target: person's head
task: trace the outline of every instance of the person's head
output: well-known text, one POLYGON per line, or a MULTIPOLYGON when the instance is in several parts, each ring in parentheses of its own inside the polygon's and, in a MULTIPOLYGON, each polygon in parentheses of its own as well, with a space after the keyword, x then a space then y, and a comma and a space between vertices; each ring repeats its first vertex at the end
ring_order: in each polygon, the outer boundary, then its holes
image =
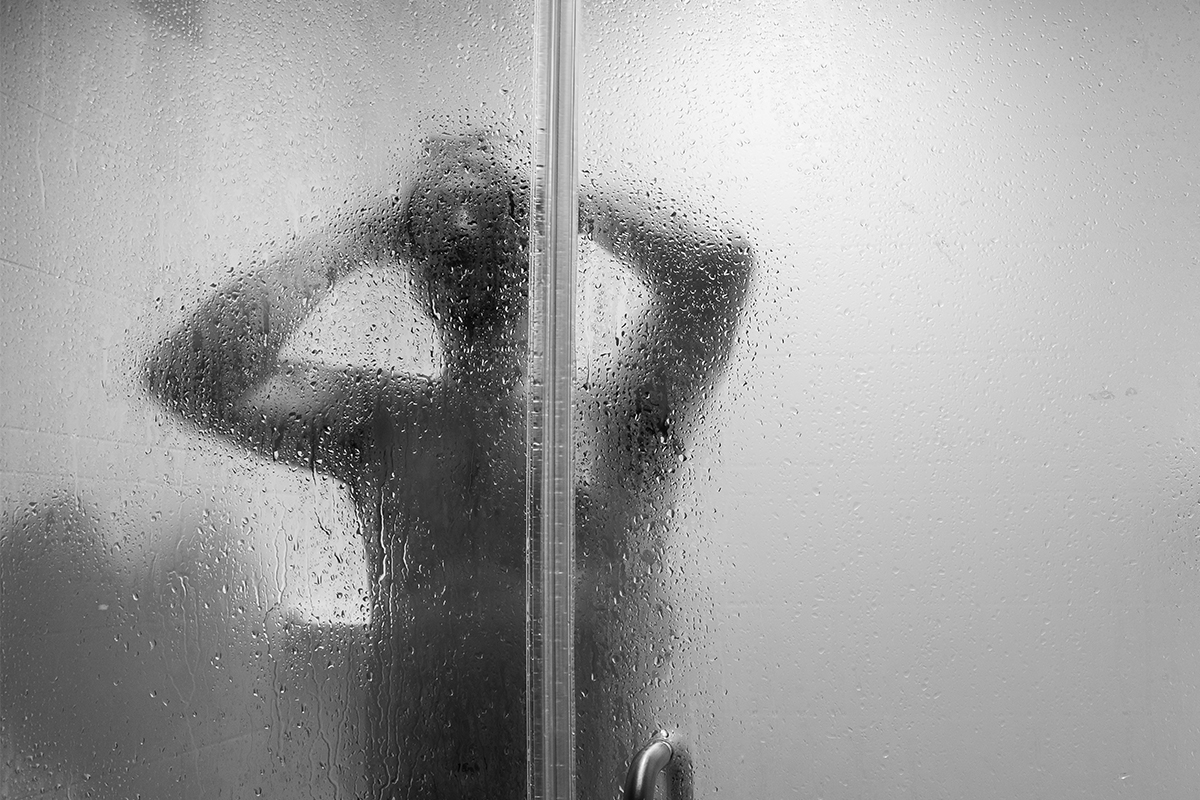
POLYGON ((422 302, 443 334, 459 344, 485 345, 499 341, 519 323, 527 304, 528 244, 528 179, 514 159, 512 145, 498 137, 472 133, 461 137, 427 138, 404 215, 404 233, 416 262, 415 284, 422 302))

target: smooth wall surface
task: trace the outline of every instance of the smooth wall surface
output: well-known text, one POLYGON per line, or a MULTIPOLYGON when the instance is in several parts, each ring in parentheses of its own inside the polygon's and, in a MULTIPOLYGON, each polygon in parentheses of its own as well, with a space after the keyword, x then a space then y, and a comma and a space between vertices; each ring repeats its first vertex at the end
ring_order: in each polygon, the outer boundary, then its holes
POLYGON ((586 4, 585 160, 679 188, 690 203, 739 221, 755 244, 760 266, 734 360, 694 439, 661 580, 676 599, 676 633, 655 719, 688 743, 695 797, 1185 798, 1200 784, 1200 542, 1195 511, 1200 495, 1200 309, 1197 160, 1200 10, 1194 4, 683 2, 586 4))
MULTIPOLYGON (((7 797, 358 797, 364 792, 362 679, 367 577, 355 511, 338 482, 251 456, 169 415, 147 397, 135 378, 149 347, 245 263, 320 229, 336 212, 394 186, 426 133, 457 133, 476 125, 527 131, 531 112, 532 10, 523 4, 450 4, 140 2, 4 3, 2 18, 3 240, 0 250, 0 601, 0 795, 7 797)), ((284 356, 336 365, 376 365, 434 376, 441 362, 429 323, 408 299, 405 280, 369 267, 345 281, 292 340, 284 356)))

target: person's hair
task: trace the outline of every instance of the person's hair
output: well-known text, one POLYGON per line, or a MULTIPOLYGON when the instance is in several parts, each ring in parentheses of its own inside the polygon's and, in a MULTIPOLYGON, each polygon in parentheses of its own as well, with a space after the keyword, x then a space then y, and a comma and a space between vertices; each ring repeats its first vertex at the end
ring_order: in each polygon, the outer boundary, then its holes
POLYGON ((470 340, 491 338, 511 324, 527 301, 528 245, 528 178, 514 161, 512 143, 494 135, 473 133, 462 136, 427 137, 414 182, 402 215, 402 235, 415 262, 414 285, 426 310, 444 333, 470 340))

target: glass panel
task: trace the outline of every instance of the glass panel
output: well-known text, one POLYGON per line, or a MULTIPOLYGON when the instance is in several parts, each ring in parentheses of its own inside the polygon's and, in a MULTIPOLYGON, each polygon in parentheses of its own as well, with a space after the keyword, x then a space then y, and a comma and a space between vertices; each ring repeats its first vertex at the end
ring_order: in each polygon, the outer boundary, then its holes
POLYGON ((1197 81, 1193 10, 1180 3, 1144 14, 1127 5, 846 4, 745 1, 696 5, 587 2, 583 22, 583 192, 597 197, 596 226, 583 249, 579 384, 590 396, 581 452, 579 650, 580 795, 613 797, 630 754, 662 726, 684 752, 667 787, 675 797, 1186 797, 1200 784, 1200 692, 1193 677, 1200 644, 1200 557, 1195 522, 1200 373, 1200 283, 1195 264, 1197 81), (742 303, 742 250, 715 232, 740 230, 753 253, 749 293, 742 303))
POLYGON ((137 0, 126 3, 6 3, 3 12, 3 220, 0 365, 0 796, 24 797, 409 797, 520 796, 524 784, 525 476, 524 327, 528 175, 534 43, 532 4, 269 3, 137 0))

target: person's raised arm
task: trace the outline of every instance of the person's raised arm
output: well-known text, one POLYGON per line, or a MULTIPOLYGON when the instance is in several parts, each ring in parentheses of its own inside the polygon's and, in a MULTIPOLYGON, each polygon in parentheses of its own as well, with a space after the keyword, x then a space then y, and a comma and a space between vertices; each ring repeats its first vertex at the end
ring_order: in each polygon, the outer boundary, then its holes
POLYGON ((246 269, 212 294, 195 312, 158 342, 143 364, 142 379, 149 392, 169 409, 198 426, 285 461, 303 461, 314 458, 312 446, 304 457, 291 440, 325 433, 332 445, 345 445, 345 436, 369 412, 370 396, 379 386, 370 377, 352 371, 305 364, 279 364, 278 357, 282 346, 337 281, 370 260, 388 256, 387 226, 374 218, 369 225, 359 222, 331 226, 320 235, 300 240, 246 269))
POLYGON ((669 197, 654 185, 605 186, 584 181, 580 207, 580 231, 640 277, 650 289, 650 306, 633 337, 629 337, 617 364, 617 407, 624 412, 627 434, 635 438, 622 448, 636 459, 641 444, 652 439, 680 446, 680 427, 707 385, 719 375, 731 352, 752 275, 754 258, 750 241, 732 225, 682 200, 669 197))

